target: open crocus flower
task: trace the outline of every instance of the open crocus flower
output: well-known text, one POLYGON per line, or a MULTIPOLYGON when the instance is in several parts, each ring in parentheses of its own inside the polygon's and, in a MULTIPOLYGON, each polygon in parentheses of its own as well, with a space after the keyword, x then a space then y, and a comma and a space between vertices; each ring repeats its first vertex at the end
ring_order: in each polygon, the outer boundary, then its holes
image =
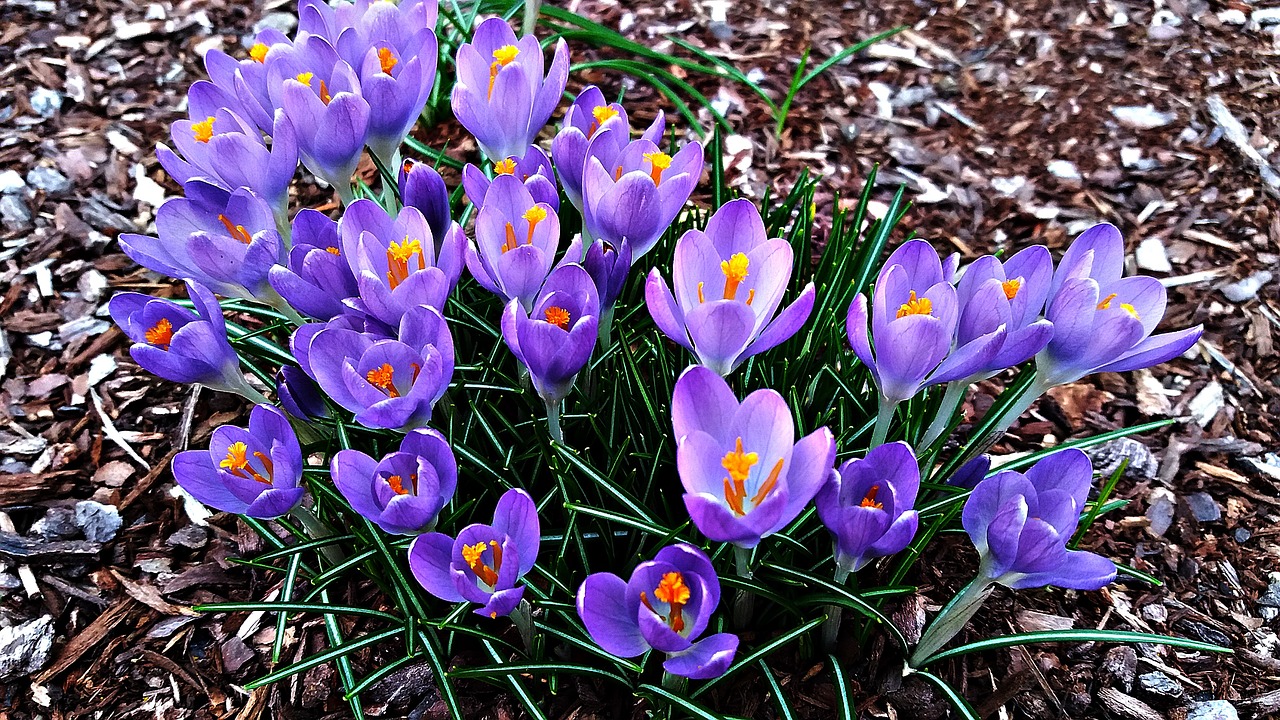
POLYGON ((342 252, 337 223, 319 211, 308 208, 299 211, 293 220, 292 229, 293 246, 290 251, 287 265, 276 265, 270 268, 269 279, 272 286, 294 309, 305 315, 322 320, 328 320, 344 312, 346 308, 344 301, 359 295, 356 281, 342 252))
POLYGON ((363 151, 368 136, 371 107, 363 96, 357 74, 324 39, 318 36, 304 36, 293 46, 274 49, 268 60, 268 88, 274 104, 282 108, 293 125, 302 161, 310 171, 335 189, 347 205, 354 199, 350 181, 363 151))
POLYGON ((461 233, 447 233, 442 239, 444 243, 438 246, 422 213, 412 206, 404 207, 393 220, 374 200, 360 199, 349 205, 339 222, 342 251, 356 278, 360 296, 352 302, 356 308, 389 325, 395 326, 406 312, 415 306, 426 305, 441 309, 461 274, 465 261, 465 236, 461 233))
POLYGON ((569 264, 552 271, 534 301, 530 312, 526 312, 518 300, 510 300, 504 312, 501 325, 504 340, 518 360, 527 368, 534 387, 547 406, 553 438, 560 440, 558 426, 558 407, 571 389, 577 375, 588 362, 597 337, 599 314, 599 300, 596 288, 589 274, 579 265, 569 264))
MULTIPOLYGON (((559 243, 560 225, 558 216, 548 204, 536 202, 524 184, 513 175, 499 175, 492 180, 475 223, 475 241, 467 247, 466 267, 483 287, 499 296, 505 304, 515 298, 527 309, 531 309, 533 300, 552 268, 559 243)), ((567 260, 576 253, 571 247, 567 260)), ((580 256, 580 247, 576 252, 580 256)))
MULTIPOLYGON (((531 145, 522 156, 509 157, 494 164, 493 171, 495 176, 502 175, 512 175, 521 180, 529 191, 535 202, 547 204, 555 211, 559 212, 559 195, 551 162, 541 148, 531 145)), ((475 207, 482 207, 491 181, 480 168, 469 162, 464 168, 462 181, 467 196, 475 207)))
POLYGON ((286 416, 272 405, 260 404, 251 410, 248 429, 224 424, 213 431, 208 449, 179 452, 173 459, 172 470, 177 484, 198 501, 218 510, 261 519, 276 518, 290 511, 302 500, 306 490, 300 485, 303 469, 303 460, 300 445, 286 416))
POLYGON ((816 506, 819 517, 833 536, 839 582, 876 558, 898 553, 909 545, 918 528, 918 513, 913 509, 920 484, 919 466, 910 446, 901 441, 872 448, 864 458, 845 462, 816 496, 816 506))
POLYGON ((457 51, 457 81, 451 95, 452 108, 457 119, 476 139, 484 155, 492 162, 497 163, 510 157, 523 155, 551 116, 559 102, 567 80, 569 61, 567 46, 562 39, 557 43, 552 62, 544 78, 544 57, 538 39, 531 34, 518 39, 506 20, 492 16, 480 23, 474 31, 472 42, 463 44, 457 51))
POLYGON ((739 641, 735 634, 721 633, 698 639, 707 628, 720 600, 720 584, 712 564, 702 551, 688 544, 681 543, 661 549, 654 558, 637 566, 628 581, 610 573, 596 573, 588 576, 577 592, 577 611, 593 640, 604 650, 619 657, 635 657, 651 649, 665 653, 664 669, 669 673, 693 679, 709 679, 723 674, 733 660, 739 641))
POLYGON ((463 529, 455 539, 439 533, 420 534, 409 548, 409 565, 416 579, 430 594, 447 602, 468 602, 481 604, 475 613, 493 618, 510 614, 521 600, 525 587, 517 583, 534 567, 540 544, 540 527, 535 503, 525 491, 513 488, 502 495, 497 504, 492 524, 472 524, 463 529))
POLYGON ((795 442, 795 429, 790 410, 780 393, 768 389, 756 390, 740 403, 722 377, 704 366, 691 366, 677 380, 672 401, 672 417, 677 446, 677 468, 686 493, 683 499, 695 525, 707 538, 749 549, 793 520, 827 481, 834 465, 835 445, 831 432, 824 427, 795 442))
POLYGON ((440 511, 453 496, 457 478, 457 465, 449 444, 441 434, 435 430, 419 429, 409 433, 403 438, 398 451, 388 454, 380 462, 357 450, 345 449, 338 452, 331 461, 331 474, 335 485, 356 511, 386 532, 394 534, 416 535, 433 529, 440 511))
POLYGON ((1124 249, 1121 235, 1113 225, 1103 223, 1090 228, 1072 243, 1053 277, 1046 316, 1055 326, 1053 339, 1037 357, 1037 383, 1043 388, 1069 383, 1094 372, 1121 372, 1149 367, 1179 356, 1195 344, 1202 332, 1201 325, 1175 332, 1151 335, 1164 316, 1167 290, 1154 278, 1144 276, 1122 277, 1124 249))
POLYGON ((243 120, 256 126, 261 132, 270 135, 273 131, 275 112, 279 107, 269 93, 266 60, 272 49, 292 47, 293 43, 285 34, 273 28, 265 28, 258 32, 244 59, 237 59, 219 48, 212 48, 204 54, 204 64, 210 79, 195 82, 187 93, 190 117, 197 122, 214 115, 219 109, 228 108, 243 120))
POLYGON ((811 282, 793 303, 773 318, 790 280, 793 256, 790 244, 781 238, 769 239, 759 212, 749 200, 741 199, 724 204, 710 219, 705 232, 689 229, 677 243, 674 262, 674 296, 655 267, 646 281, 646 304, 656 324, 666 335, 695 354, 701 364, 725 377, 749 357, 786 341, 805 323, 813 307, 815 291, 811 282))
MULTIPOLYGON (((589 145, 599 131, 606 128, 617 129, 608 139, 592 147, 594 155, 599 158, 606 168, 612 166, 618 155, 630 140, 630 126, 625 108, 619 103, 607 103, 602 92, 595 85, 583 89, 565 114, 562 127, 553 140, 551 148, 557 174, 571 203, 581 211, 583 174, 589 145)), ((642 138, 657 144, 665 133, 665 116, 660 110, 654 121, 643 134, 642 138)))
MULTIPOLYGON (((633 259, 637 260, 652 248, 678 215, 701 175, 703 166, 703 147, 697 142, 689 142, 673 156, 666 155, 652 140, 642 138, 626 144, 606 167, 603 152, 598 154, 589 146, 583 172, 582 209, 585 230, 591 239, 604 239, 617 245, 625 239, 632 245, 633 259)), ((590 146, 612 142, 610 134, 623 132, 620 128, 610 127, 597 132, 590 146)))
POLYGON ((271 209, 261 198, 244 187, 231 192, 202 180, 192 180, 185 185, 186 197, 170 198, 157 211, 156 224, 159 237, 123 233, 118 240, 125 253, 144 267, 172 277, 199 282, 222 295, 262 301, 279 308, 287 307, 267 281, 269 269, 283 258, 283 247, 271 209))
POLYGON ((453 373, 454 355, 452 340, 447 325, 437 310, 427 306, 418 306, 406 312, 400 321, 398 339, 387 339, 343 327, 337 319, 317 329, 305 325, 294 333, 293 349, 300 365, 338 405, 354 413, 356 422, 372 428, 408 429, 425 426, 430 419, 433 406, 444 395, 453 373))
POLYGON ((198 383, 216 389, 238 393, 255 401, 266 401, 261 394, 248 385, 239 368, 238 356, 229 343, 221 308, 213 294, 197 283, 187 282, 188 293, 195 307, 194 312, 169 300, 133 292, 117 293, 109 302, 109 311, 114 321, 131 341, 130 354, 141 367, 162 378, 176 383, 198 383))
POLYGON ((271 135, 271 146, 267 148, 257 127, 243 120, 229 109, 220 109, 199 120, 176 120, 171 127, 171 137, 181 156, 163 144, 157 145, 157 157, 170 176, 181 185, 199 177, 231 191, 244 186, 265 200, 279 219, 287 219, 288 188, 298 166, 298 149, 291 123, 282 113, 277 113, 271 135))

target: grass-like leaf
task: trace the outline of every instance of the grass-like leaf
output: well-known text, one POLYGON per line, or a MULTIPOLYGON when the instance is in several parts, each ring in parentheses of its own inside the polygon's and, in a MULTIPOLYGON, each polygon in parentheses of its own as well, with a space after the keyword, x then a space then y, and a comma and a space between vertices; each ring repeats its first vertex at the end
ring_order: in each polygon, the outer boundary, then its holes
POLYGON ((924 664, 933 664, 943 660, 968 654, 1029 644, 1067 642, 1077 643, 1092 642, 1127 643, 1139 643, 1170 646, 1206 652, 1229 654, 1233 653, 1233 649, 1214 644, 1178 637, 1128 631, 1113 630, 1069 629, 1021 633, 985 639, 940 652, 927 659, 924 664))

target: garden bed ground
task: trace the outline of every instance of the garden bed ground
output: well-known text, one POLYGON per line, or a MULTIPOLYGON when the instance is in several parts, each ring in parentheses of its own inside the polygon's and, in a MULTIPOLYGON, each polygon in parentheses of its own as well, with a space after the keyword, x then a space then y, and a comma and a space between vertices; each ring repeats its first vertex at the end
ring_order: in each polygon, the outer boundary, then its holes
MULTIPOLYGON (((1169 632, 1234 646, 1233 659, 1099 645, 1002 651, 942 669, 987 714, 1005 704, 1022 716, 1183 717, 1188 702, 1224 698, 1247 718, 1280 709, 1280 566, 1280 478, 1274 336, 1280 329, 1280 203, 1275 170, 1257 164, 1280 140, 1280 12, 1240 0, 1092 3, 851 1, 736 4, 724 15, 725 2, 572 2, 573 9, 644 43, 665 46, 674 33, 753 73, 775 98, 784 92, 805 45, 819 62, 854 41, 901 23, 913 28, 817 79, 799 93, 782 137, 774 137, 766 107, 742 87, 695 75, 687 79, 723 108, 736 134, 726 139, 726 159, 746 196, 758 198, 766 186, 785 190, 804 166, 821 173, 820 217, 882 162, 880 201, 904 181, 917 196, 907 224, 936 245, 968 256, 1042 241, 1057 250, 1086 224, 1105 218, 1121 226, 1141 270, 1168 279, 1171 327, 1203 322, 1207 333, 1195 356, 1129 376, 1102 376, 1054 391, 996 450, 1007 453, 1162 417, 1191 418, 1107 451, 1133 460, 1119 495, 1133 501, 1094 535, 1099 550, 1162 578, 1163 589, 1125 581, 1099 593, 1027 592, 992 603, 977 621, 990 634, 1063 625, 1169 632), (1243 140, 1221 130, 1223 108, 1244 125, 1243 140)), ((166 132, 208 46, 234 47, 255 21, 287 18, 287 3, 4 0, 0 28, 0 288, 0 534, 0 621, 20 642, 0 649, 0 711, 7 717, 342 717, 348 714, 327 666, 251 695, 234 687, 262 674, 274 623, 250 615, 197 616, 188 608, 200 602, 267 597, 278 579, 228 562, 262 551, 254 533, 225 515, 201 526, 169 492, 168 460, 175 448, 204 443, 213 426, 238 419, 247 408, 235 398, 205 392, 198 398, 140 372, 102 310, 114 286, 165 292, 167 286, 133 266, 113 242, 119 231, 144 231, 169 186, 149 150, 166 132), (110 508, 75 503, 89 499, 117 508, 124 526, 115 531, 110 508), (34 653, 14 650, 29 636, 34 653)), ((852 681, 859 705, 871 714, 937 718, 946 708, 940 698, 875 673, 875 645, 852 681)), ((968 577, 973 560, 960 539, 944 541, 916 580, 923 589, 894 615, 908 632, 968 577)), ((367 695, 385 716, 441 717, 425 667, 411 670, 367 695)), ((800 717, 830 717, 834 690, 817 660, 777 662, 800 717)), ((556 700, 551 717, 629 717, 605 686, 584 685, 556 700)), ((748 717, 773 717, 764 681, 744 676, 725 696, 724 708, 748 717)), ((515 718, 515 705, 474 683, 466 700, 475 717, 515 718)), ((289 659, 323 646, 319 619, 289 627, 289 659)), ((626 94, 634 118, 647 119, 662 104, 652 90, 639 86, 626 94)), ((449 151, 460 158, 474 149, 457 139, 449 151)))

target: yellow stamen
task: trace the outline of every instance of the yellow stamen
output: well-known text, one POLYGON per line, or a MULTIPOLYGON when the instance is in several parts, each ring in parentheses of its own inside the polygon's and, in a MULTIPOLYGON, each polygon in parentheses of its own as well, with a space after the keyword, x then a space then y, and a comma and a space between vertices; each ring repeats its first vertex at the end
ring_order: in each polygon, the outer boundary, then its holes
POLYGON ((369 383, 383 391, 391 398, 395 398, 400 397, 400 393, 394 384, 394 368, 388 363, 384 363, 380 367, 369 370, 366 374, 366 378, 369 383))
POLYGON ((1006 280, 1002 282, 1002 288, 1005 295, 1008 300, 1013 300, 1017 295, 1023 283, 1023 278, 1022 277, 1006 280))
POLYGON ((504 67, 516 59, 519 53, 519 49, 513 45, 505 45, 493 51, 494 60, 491 64, 487 99, 491 99, 494 86, 498 74, 502 67, 504 67))
MULTIPOLYGON (((245 479, 252 479, 261 483, 271 485, 271 480, 261 475, 249 464, 247 456, 249 450, 244 442, 235 442, 228 447, 226 456, 220 463, 220 467, 226 469, 229 473, 245 479)), ((253 453, 261 459, 261 453, 253 453)))
POLYGON ((529 208, 522 216, 529 223, 528 227, 527 244, 532 244, 536 226, 548 216, 548 211, 544 208, 536 205, 529 208))
POLYGON ((1126 303, 1122 303, 1120 306, 1122 310, 1123 310, 1130 314, 1133 318, 1137 319, 1141 319, 1136 309, 1132 304, 1126 303))
POLYGON ((660 184, 662 172, 671 166, 672 158, 668 155, 660 151, 650 153, 646 153, 642 156, 651 163, 651 176, 656 186, 660 184))
POLYGON ((752 305, 756 291, 754 288, 749 290, 749 294, 746 303, 748 306, 752 305))
POLYGON ((1097 305, 1097 309, 1101 310, 1110 309, 1111 302, 1117 297, 1117 293, 1112 293, 1107 296, 1097 305))
POLYGON ((192 131, 195 141, 203 143, 208 143, 211 139, 213 135, 213 127, 215 120, 215 116, 208 116, 205 120, 192 124, 192 131))
POLYGON ((757 453, 745 453, 743 448, 742 437, 736 439, 736 449, 725 454, 721 463, 730 476, 724 479, 724 487, 726 503, 739 516, 746 515, 742 504, 746 494, 745 481, 749 474, 751 467, 758 463, 759 457, 757 453))
POLYGON ((148 344, 155 346, 167 351, 172 340, 173 332, 172 322, 166 318, 161 318, 157 323, 145 332, 145 339, 148 344))
POLYGON ((256 43, 250 48, 249 53, 250 57, 255 61, 259 63, 264 63, 269 50, 269 46, 261 42, 256 43))
POLYGON ((595 108, 591 111, 595 121, 590 126, 587 134, 588 138, 592 137, 597 130, 607 121, 619 115, 618 110, 611 106, 606 105, 595 108))
POLYGON ((689 587, 683 582, 682 576, 679 572, 673 571, 664 574, 653 594, 657 599, 668 604, 670 608, 670 613, 667 621, 672 630, 678 633, 683 631, 685 625, 682 615, 683 606, 689 601, 691 594, 689 587))
POLYGON ((299 82, 309 87, 310 87, 314 74, 313 72, 303 72, 295 76, 295 79, 299 82))
POLYGON ((900 318, 910 315, 932 315, 932 302, 928 297, 918 298, 916 293, 913 289, 910 293, 908 301, 899 307, 895 318, 900 318))
POLYGON ((233 224, 231 220, 222 214, 218 214, 218 219, 224 226, 230 236, 243 244, 248 245, 252 243, 252 237, 244 226, 233 224))
POLYGON ((516 162, 514 158, 507 158, 494 164, 494 171, 495 175, 509 175, 514 174, 516 167, 516 162))
POLYGON ((554 306, 545 309, 545 317, 547 322, 567 330, 570 320, 570 313, 566 309, 554 306))
POLYGON ((860 503, 860 507, 867 507, 879 509, 883 509, 883 504, 875 499, 880 489, 880 485, 872 485, 869 489, 860 503))
POLYGON ((699 303, 705 303, 704 290, 705 282, 699 282, 697 287, 699 303))
POLYGON ((391 242, 386 252, 388 264, 388 270, 387 274, 389 286, 393 290, 411 274, 408 264, 409 260, 416 255, 418 259, 418 270, 423 270, 426 266, 425 258, 421 243, 418 239, 410 239, 407 235, 402 242, 391 242))
POLYGON ((623 173, 623 168, 620 164, 616 169, 614 178, 615 182, 618 181, 623 173))
POLYGON ((336 247, 325 247, 326 252, 336 256, 340 256, 341 254, 340 248, 336 247))
POLYGON ((738 286, 748 275, 749 260, 744 253, 735 253, 730 259, 721 262, 721 269, 725 277, 723 298, 729 300, 735 299, 738 286))
POLYGON ((505 233, 506 237, 504 243, 501 247, 501 252, 505 253, 516 248, 518 245, 518 241, 515 235, 513 224, 509 222, 506 223, 505 233))
MULTIPOLYGON (((492 588, 496 586, 497 580, 497 574, 494 569, 483 563, 482 556, 488 545, 482 541, 473 545, 463 546, 462 551, 463 558, 475 575, 486 585, 492 588)), ((498 564, 495 554, 495 565, 498 564)))
POLYGON ((378 56, 382 73, 390 74, 393 68, 397 65, 398 61, 393 52, 390 48, 385 47, 378 49, 378 56))

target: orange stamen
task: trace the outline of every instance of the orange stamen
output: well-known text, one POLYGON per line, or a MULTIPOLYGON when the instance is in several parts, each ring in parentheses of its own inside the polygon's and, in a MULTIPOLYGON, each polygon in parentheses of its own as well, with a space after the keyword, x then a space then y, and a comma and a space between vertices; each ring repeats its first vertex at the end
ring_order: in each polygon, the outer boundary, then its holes
POLYGON ((753 507, 759 505, 775 487, 785 460, 780 458, 776 463, 767 477, 765 482, 759 488, 756 493, 751 499, 753 507))
MULTIPOLYGON (((234 442, 228 448, 226 457, 220 463, 220 467, 225 469, 233 475, 246 479, 251 479, 264 484, 271 485, 272 481, 259 473, 250 465, 247 457, 248 449, 244 442, 234 442)), ((255 456, 261 457, 261 453, 254 452, 255 456)), ((268 473, 272 472, 269 467, 268 473)))
POLYGON ((1008 300, 1013 300, 1017 295, 1023 283, 1023 278, 1022 277, 1006 280, 1002 282, 1002 288, 1005 295, 1008 300))
POLYGON ((918 298, 914 290, 910 292, 909 300, 899 307, 895 318, 900 318, 910 315, 932 315, 932 301, 928 298, 918 298))
POLYGON ((705 302, 704 289, 705 282, 699 282, 697 287, 698 295, 698 299, 700 304, 705 302))
POLYGON ((872 485, 860 503, 860 507, 867 507, 879 509, 883 509, 883 503, 876 501, 876 497, 880 489, 880 485, 872 485))
POLYGON ((493 90, 499 71, 508 64, 515 60, 519 53, 519 49, 513 45, 505 45, 493 51, 494 60, 491 64, 487 99, 491 99, 493 90))
POLYGON ((506 237, 504 243, 501 247, 501 252, 505 253, 516 248, 518 245, 518 241, 515 234, 514 228, 512 223, 508 222, 505 229, 506 237))
POLYGON ((145 332, 145 339, 148 344, 155 346, 167 351, 172 340, 173 332, 172 322, 166 318, 161 318, 156 324, 145 332))
MULTIPOLYGON (((745 453, 743 448, 742 437, 736 439, 736 449, 725 454, 721 463, 730 476, 724 479, 724 488, 726 502, 734 513, 740 516, 746 515, 743 504, 746 494, 745 483, 750 471, 751 467, 758 463, 759 457, 757 453, 745 453)), ((781 461, 774 471, 780 471, 781 461)))
POLYGON ((746 303, 748 306, 752 305, 756 291, 757 289, 753 288, 749 290, 749 294, 746 303))
POLYGON ((400 397, 400 393, 394 384, 394 368, 388 363, 384 363, 380 367, 369 370, 366 375, 367 382, 385 392, 391 398, 395 398, 400 397))
POLYGON ((528 223, 528 227, 527 244, 532 244, 534 232, 537 225, 548 216, 547 210, 542 207, 535 205, 527 210, 522 216, 528 223))
POLYGON ((269 50, 269 46, 261 42, 256 43, 250 48, 249 53, 250 57, 255 61, 259 63, 264 63, 269 50))
POLYGON ((340 256, 341 254, 340 248, 336 247, 325 247, 326 252, 336 256, 340 256))
POLYGON ((1110 309, 1111 302, 1117 297, 1118 293, 1112 293, 1107 296, 1097 305, 1097 309, 1101 310, 1110 309))
POLYGON ((250 234, 243 225, 239 225, 233 224, 231 220, 222 214, 218 214, 218 219, 224 226, 230 236, 245 245, 251 244, 252 238, 250 234))
POLYGON ((204 143, 208 143, 211 139, 213 135, 213 127, 215 120, 215 116, 208 116, 205 120, 192 124, 192 131, 194 139, 198 142, 204 143))
POLYGON ((594 122, 590 125, 587 135, 588 138, 592 137, 597 130, 606 122, 619 114, 618 110, 610 106, 602 106, 593 109, 592 114, 594 118, 594 122))
POLYGON ((378 56, 382 73, 390 74, 392 70, 399 62, 391 49, 387 47, 383 47, 378 50, 378 56))
POLYGON ((667 620, 670 627, 677 633, 683 631, 685 625, 682 615, 682 608, 689 601, 691 594, 690 588, 683 581, 682 575, 678 572, 674 571, 664 574, 653 594, 657 599, 668 604, 670 608, 670 614, 667 620))
POLYGON ((402 242, 391 242, 386 253, 388 264, 388 270, 387 275, 389 286, 393 290, 411 274, 408 263, 410 259, 416 255, 418 259, 418 270, 423 270, 426 266, 425 258, 421 243, 418 239, 410 239, 407 235, 402 242))
POLYGON ((651 177, 656 185, 660 184, 663 171, 670 167, 672 159, 669 155, 660 151, 650 153, 646 153, 642 156, 651 163, 651 177))
POLYGON ((516 167, 516 162, 514 158, 507 158, 494 164, 494 171, 495 175, 509 175, 514 174, 516 167))
POLYGON ((482 558, 484 550, 488 547, 483 541, 469 546, 463 546, 462 553, 464 560, 480 580, 489 587, 495 587, 497 583, 497 574, 494 570, 484 563, 482 558))
POLYGON ((561 328, 567 330, 570 320, 570 313, 566 309, 554 306, 545 309, 546 321, 561 328))

